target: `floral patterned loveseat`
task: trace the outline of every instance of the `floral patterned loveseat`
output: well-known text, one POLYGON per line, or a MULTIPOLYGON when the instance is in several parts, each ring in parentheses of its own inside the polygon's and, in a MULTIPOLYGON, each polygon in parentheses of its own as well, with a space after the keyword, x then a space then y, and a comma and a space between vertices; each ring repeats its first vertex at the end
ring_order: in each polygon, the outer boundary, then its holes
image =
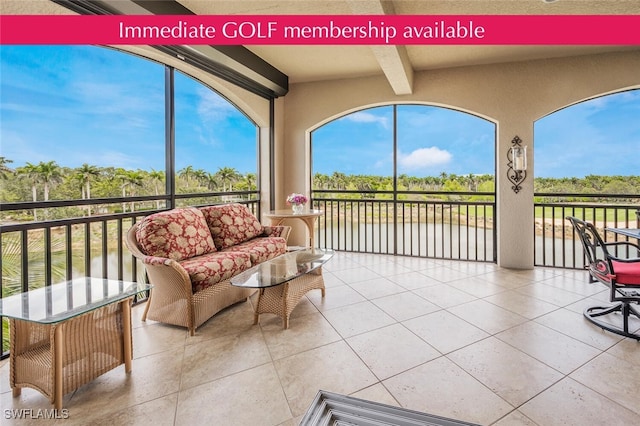
POLYGON ((142 319, 150 319, 165 323, 187 327, 191 335, 195 334, 195 329, 225 307, 247 299, 256 290, 236 287, 230 284, 229 279, 254 265, 285 253, 290 226, 263 226, 245 205, 235 203, 196 208, 192 207, 174 209, 149 215, 132 227, 127 233, 126 244, 134 256, 142 261, 153 288, 142 319))

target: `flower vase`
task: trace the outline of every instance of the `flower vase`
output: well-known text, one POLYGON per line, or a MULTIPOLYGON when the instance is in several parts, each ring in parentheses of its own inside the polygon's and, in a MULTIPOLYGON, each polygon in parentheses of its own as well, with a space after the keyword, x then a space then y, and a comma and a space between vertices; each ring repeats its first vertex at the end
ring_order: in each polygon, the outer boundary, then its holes
POLYGON ((293 214, 300 214, 302 213, 304 209, 304 205, 302 204, 292 204, 292 208, 293 214))

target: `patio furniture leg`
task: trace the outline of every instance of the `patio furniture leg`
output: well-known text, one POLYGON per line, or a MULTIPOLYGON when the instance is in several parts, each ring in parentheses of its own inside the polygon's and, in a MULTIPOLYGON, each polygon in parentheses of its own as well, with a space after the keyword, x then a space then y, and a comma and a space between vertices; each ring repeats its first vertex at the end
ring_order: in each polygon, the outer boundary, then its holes
POLYGON ((63 389, 63 376, 64 338, 63 333, 64 325, 59 325, 55 328, 54 343, 54 393, 53 398, 54 408, 58 410, 62 409, 63 389))
POLYGON ((125 372, 130 374, 132 366, 132 337, 131 314, 131 299, 127 299, 122 301, 123 329, 123 344, 124 356, 125 372))

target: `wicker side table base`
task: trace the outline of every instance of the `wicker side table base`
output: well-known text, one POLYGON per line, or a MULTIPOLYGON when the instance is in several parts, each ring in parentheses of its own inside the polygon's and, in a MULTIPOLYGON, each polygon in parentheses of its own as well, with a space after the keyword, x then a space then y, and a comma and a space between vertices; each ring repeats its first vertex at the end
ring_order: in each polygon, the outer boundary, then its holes
POLYGON ((10 383, 13 397, 19 396, 23 387, 36 389, 49 399, 56 409, 61 409, 64 395, 78 388, 119 365, 124 364, 126 373, 131 372, 132 356, 131 311, 131 297, 56 324, 40 324, 32 322, 10 319, 10 383))
POLYGON ((322 268, 318 268, 306 274, 277 286, 264 288, 260 289, 254 315, 254 324, 258 324, 260 314, 271 313, 280 317, 283 321, 283 328, 288 330, 289 322, 289 316, 300 300, 308 291, 315 289, 320 289, 323 298, 325 295, 325 290, 324 281, 322 275, 322 268))

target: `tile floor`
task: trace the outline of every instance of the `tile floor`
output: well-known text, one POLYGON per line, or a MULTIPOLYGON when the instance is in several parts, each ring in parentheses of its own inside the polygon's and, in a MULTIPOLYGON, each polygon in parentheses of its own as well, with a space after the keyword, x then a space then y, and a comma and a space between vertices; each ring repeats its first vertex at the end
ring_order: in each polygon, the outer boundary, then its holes
POLYGON ((348 253, 339 253, 325 266, 326 299, 316 289, 307 295, 293 312, 289 330, 282 330, 280 318, 263 314, 259 327, 252 325, 252 304, 243 302, 218 314, 190 337, 184 329, 139 320, 144 306, 134 306, 134 357, 132 374, 126 375, 121 366, 64 398, 69 418, 55 421, 7 419, 7 409, 51 408, 46 399, 34 390, 24 389, 20 397, 13 399, 8 384, 8 361, 0 361, 0 405, 3 424, 125 425, 297 425, 319 389, 487 425, 638 425, 640 374, 640 343, 598 329, 581 316, 586 306, 608 300, 604 286, 587 283, 585 272, 555 269, 509 270, 486 264, 348 253))

